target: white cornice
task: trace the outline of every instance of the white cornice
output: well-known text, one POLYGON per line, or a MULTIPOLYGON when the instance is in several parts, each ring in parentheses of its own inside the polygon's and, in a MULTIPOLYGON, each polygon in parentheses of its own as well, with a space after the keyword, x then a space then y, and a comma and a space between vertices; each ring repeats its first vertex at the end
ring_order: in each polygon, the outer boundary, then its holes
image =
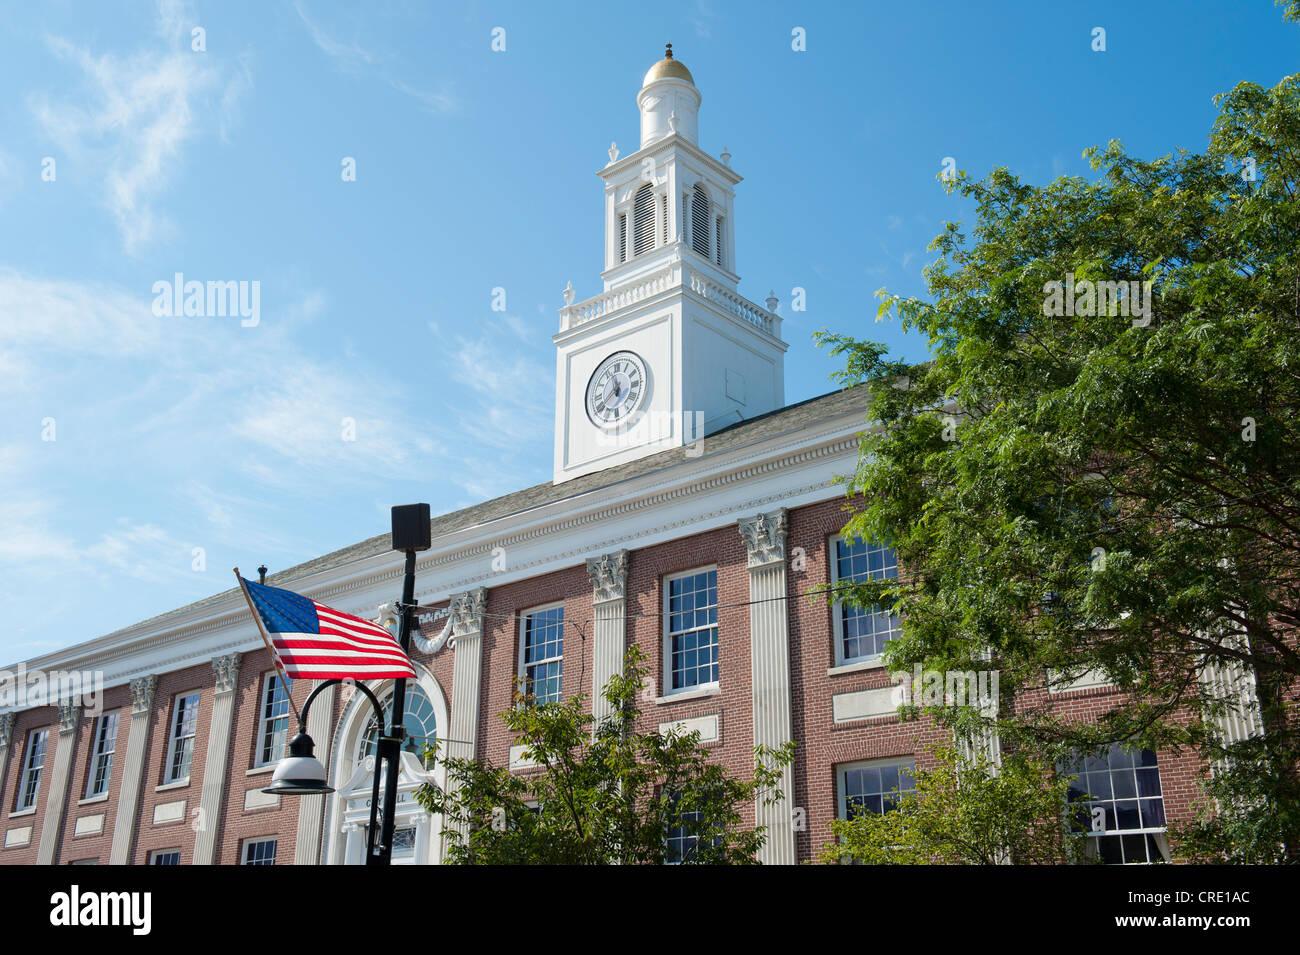
MULTIPOLYGON (((802 506, 837 495, 834 474, 852 471, 863 423, 862 409, 853 408, 833 416, 710 454, 706 436, 703 455, 593 489, 439 536, 417 562, 418 597, 438 599, 479 586, 495 587, 583 564, 588 557, 624 548, 632 550, 726 526, 765 508, 802 506), (492 551, 500 546, 513 556, 504 572, 492 571, 492 551)), ((263 645, 237 590, 222 599, 170 613, 26 662, 27 670, 103 670, 105 686, 119 685, 144 674, 168 672, 208 662, 218 655, 260 649, 263 645)), ((403 576, 403 558, 397 552, 383 552, 295 578, 295 591, 355 612, 372 610, 403 576)))

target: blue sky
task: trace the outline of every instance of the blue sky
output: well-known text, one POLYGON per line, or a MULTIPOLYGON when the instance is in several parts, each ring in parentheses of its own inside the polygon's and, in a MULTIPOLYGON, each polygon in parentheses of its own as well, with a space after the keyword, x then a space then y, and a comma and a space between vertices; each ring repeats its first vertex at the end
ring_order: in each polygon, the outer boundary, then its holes
POLYGON ((806 288, 808 311, 785 314, 788 402, 829 391, 833 362, 810 342, 819 327, 887 341, 898 355, 918 360, 926 345, 875 319, 876 289, 921 294, 929 239, 968 211, 935 180, 945 156, 974 177, 1003 164, 1033 183, 1087 171, 1081 151, 1116 137, 1141 156, 1202 147, 1214 113, 1211 97, 1246 79, 1270 86, 1299 65, 1300 34, 1268 0, 1210 2, 804 3, 396 3, 299 3, 12 4, 0 11, 0 664, 86 640, 231 586, 230 566, 283 568, 386 530, 390 505, 420 500, 447 511, 551 478, 555 313, 568 280, 583 299, 600 291, 603 166, 611 139, 627 154, 637 148, 639 80, 669 40, 702 89, 701 146, 714 155, 727 146, 744 180, 736 194, 736 264, 749 299, 806 288), (153 285, 179 272, 188 279, 260 283, 260 320, 155 316, 153 285), (1095 26, 1106 29, 1106 52, 1090 49, 1095 26), (493 288, 506 289, 506 312, 491 310, 493 288), (343 158, 356 159, 356 181, 342 181, 343 158), (791 50, 793 28, 806 30, 806 51, 791 50), (505 52, 491 50, 493 28, 505 28, 505 52), (203 28, 206 50, 193 51, 193 28, 203 28), (343 418, 355 421, 355 440, 343 441, 343 418))

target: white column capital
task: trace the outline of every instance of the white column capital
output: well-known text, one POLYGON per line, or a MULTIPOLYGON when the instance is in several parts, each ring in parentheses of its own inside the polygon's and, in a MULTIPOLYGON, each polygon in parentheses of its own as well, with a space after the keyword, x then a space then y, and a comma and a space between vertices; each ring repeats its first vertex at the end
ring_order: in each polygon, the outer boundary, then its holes
POLYGON ((749 569, 753 569, 784 561, 788 521, 786 509, 782 508, 776 511, 738 520, 739 531, 746 545, 749 569))
POLYGON ((450 608, 453 621, 453 632, 457 636, 481 632, 484 612, 486 607, 487 591, 483 586, 474 590, 454 595, 450 601, 450 608))
POLYGON ((625 599, 628 561, 628 550, 622 550, 613 554, 606 554, 586 560, 586 567, 593 589, 593 599, 595 603, 625 599))
POLYGON ((59 703, 58 708, 60 731, 60 736, 76 731, 80 723, 82 712, 82 705, 74 703, 59 703))
POLYGON ((130 691, 132 702, 132 714, 147 713, 152 707, 153 699, 158 680, 158 675, 148 675, 134 679, 130 683, 130 691))
POLYGON ((237 684, 239 672, 242 660, 242 654, 237 652, 214 658, 211 662, 215 677, 214 693, 219 695, 233 692, 237 684))
POLYGON ((0 748, 8 747, 11 739, 15 715, 12 711, 0 714, 0 748))

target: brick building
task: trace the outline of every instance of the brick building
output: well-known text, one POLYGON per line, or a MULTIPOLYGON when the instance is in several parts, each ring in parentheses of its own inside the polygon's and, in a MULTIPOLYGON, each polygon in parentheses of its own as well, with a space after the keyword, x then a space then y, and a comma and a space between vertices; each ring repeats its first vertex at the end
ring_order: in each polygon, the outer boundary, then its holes
MULTIPOLYGON (((788 864, 815 858, 833 820, 857 806, 876 811, 943 733, 928 722, 900 722, 895 688, 879 659, 898 618, 801 596, 836 579, 897 573, 890 549, 840 537, 846 503, 833 478, 854 468, 866 401, 852 390, 785 407, 781 321, 774 296, 760 307, 737 292, 733 172, 728 154, 709 156, 697 143, 698 92, 690 73, 671 53, 649 70, 639 96, 641 148, 605 165, 605 264, 602 294, 578 303, 566 288, 558 335, 554 481, 433 519, 433 546, 416 565, 418 602, 447 609, 455 642, 432 639, 444 624, 427 617, 412 656, 420 677, 409 686, 406 727, 412 750, 428 738, 446 739, 448 750, 528 772, 521 752, 499 718, 521 676, 543 697, 597 696, 631 642, 641 645, 658 680, 642 710, 646 726, 691 728, 728 767, 748 771, 755 743, 799 743, 782 802, 750 813, 769 828, 762 861, 788 864)), ((362 861, 372 776, 373 728, 364 696, 331 686, 314 705, 308 727, 336 794, 290 801, 262 793, 311 685, 297 680, 287 700, 244 601, 234 589, 96 639, 25 662, 28 673, 102 672, 105 689, 97 713, 67 702, 0 712, 0 863, 356 864, 362 861)), ((1141 862, 1163 853, 1165 819, 1187 817, 1201 767, 1191 755, 1116 754, 1091 766, 1112 824, 1094 843, 1105 857, 1141 862)), ((276 574, 266 581, 347 611, 391 623, 403 567, 386 534, 276 574)), ((442 856, 441 822, 416 806, 410 793, 425 781, 444 782, 411 751, 403 756, 394 862, 436 863, 442 856)), ((1114 691, 1085 674, 1058 686, 1061 705, 1086 714, 1114 691)), ((392 686, 380 680, 372 687, 382 701, 392 686)))

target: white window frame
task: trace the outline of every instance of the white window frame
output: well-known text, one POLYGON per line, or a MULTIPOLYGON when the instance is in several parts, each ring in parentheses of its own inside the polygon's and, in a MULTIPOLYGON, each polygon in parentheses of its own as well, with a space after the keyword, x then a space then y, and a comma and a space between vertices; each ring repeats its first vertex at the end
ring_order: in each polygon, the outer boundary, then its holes
MULTIPOLYGON (((854 770, 868 768, 876 768, 905 767, 915 772, 916 762, 914 755, 857 761, 835 765, 836 779, 835 787, 837 804, 836 809, 837 817, 841 820, 848 820, 847 803, 848 799, 847 784, 847 772, 854 770)), ((898 792, 900 797, 909 790, 903 790, 900 785, 898 792)))
POLYGON ((158 861, 160 857, 175 854, 177 858, 176 865, 180 865, 181 850, 178 846, 173 848, 154 850, 149 853, 148 860, 148 865, 163 865, 158 861))
POLYGON ((15 813, 34 811, 39 800, 40 785, 46 760, 48 756, 49 740, 49 727, 31 729, 28 733, 17 793, 15 813), (36 748, 36 739, 41 736, 41 759, 39 765, 33 765, 33 758, 36 748), (28 788, 32 789, 30 799, 27 798, 28 788))
POLYGON ((249 859, 254 846, 270 843, 274 846, 271 865, 275 865, 278 854, 278 836, 263 836, 246 839, 241 846, 240 853, 240 865, 269 864, 267 863, 255 863, 249 859))
MULTIPOLYGON (((672 639, 675 634, 671 629, 671 582, 705 573, 713 572, 716 591, 718 580, 718 565, 710 564, 688 570, 665 575, 662 579, 662 600, 663 626, 661 644, 663 655, 662 677, 663 683, 663 697, 691 694, 717 690, 720 686, 721 664, 721 642, 720 617, 713 627, 718 630, 718 658, 719 680, 676 688, 672 684, 672 639)), ((687 633, 707 628, 693 628, 679 633, 687 633)), ((719 603, 714 605, 715 610, 720 607, 719 603)))
MULTIPOLYGON (((537 614, 557 609, 561 610, 561 639, 563 644, 565 619, 563 617, 564 601, 557 601, 550 603, 530 608, 519 615, 519 625, 517 659, 517 674, 521 685, 527 688, 526 641, 527 623, 529 618, 537 614)), ((559 657, 549 657, 543 660, 534 661, 534 666, 543 663, 558 661, 560 665, 561 688, 560 701, 563 701, 563 656, 563 645, 559 657)))
POLYGON ((87 778, 85 798, 89 799, 106 795, 111 789, 111 780, 117 740, 121 728, 119 710, 101 714, 95 725, 94 734, 91 739, 91 757, 87 778), (104 730, 110 719, 113 723, 112 748, 104 749, 104 730), (100 765, 104 764, 104 785, 102 789, 96 788, 96 782, 100 776, 100 765))
POLYGON ((168 741, 164 769, 164 785, 188 781, 195 753, 198 721, 201 704, 201 692, 196 690, 177 694, 173 697, 169 713, 168 741), (182 709, 182 701, 191 698, 195 698, 194 709, 194 732, 180 736, 178 719, 182 709), (183 740, 190 740, 191 744, 185 775, 175 775, 173 770, 178 744, 183 740))
POLYGON ((273 732, 271 724, 285 720, 285 741, 289 740, 289 732, 292 727, 293 705, 286 688, 285 695, 289 701, 288 708, 283 716, 268 717, 267 712, 272 687, 278 680, 278 673, 274 669, 264 675, 259 696, 257 747, 254 757, 254 769, 277 764, 283 756, 283 746, 280 753, 275 753, 269 758, 265 757, 269 735, 273 732))
MULTIPOLYGON (((1121 838, 1130 836, 1153 837, 1163 861, 1167 863, 1172 861, 1168 835, 1168 818, 1165 803, 1165 780, 1160 771, 1158 751, 1152 750, 1155 760, 1154 769, 1161 789, 1159 797, 1143 797, 1137 794, 1135 778, 1135 796, 1119 798, 1112 796, 1066 804, 1068 810, 1079 804, 1086 806, 1108 804, 1113 805, 1121 801, 1144 802, 1154 802, 1158 798, 1166 823, 1160 826, 1142 826, 1132 829, 1088 830, 1083 845, 1085 859, 1093 861, 1100 861, 1100 838, 1121 838)), ((1058 767, 1063 774, 1073 776, 1078 775, 1084 770, 1078 769, 1081 759, 1077 762, 1058 767)), ((1105 774, 1112 779, 1118 772, 1110 766, 1110 750, 1105 755, 1106 763, 1105 774)), ((1133 865, 1156 864, 1151 862, 1125 862, 1121 865, 1133 865)))
MULTIPOLYGON (((837 600, 832 605, 834 648, 833 660, 836 667, 878 664, 883 660, 883 652, 878 654, 853 657, 845 657, 844 650, 843 610, 844 601, 837 600)), ((843 534, 836 534, 829 538, 827 551, 832 589, 837 587, 840 582, 838 554, 838 544, 849 539, 843 534)), ((875 546, 886 547, 868 542, 868 547, 875 546)), ((895 566, 897 569, 897 553, 895 549, 895 566)))

